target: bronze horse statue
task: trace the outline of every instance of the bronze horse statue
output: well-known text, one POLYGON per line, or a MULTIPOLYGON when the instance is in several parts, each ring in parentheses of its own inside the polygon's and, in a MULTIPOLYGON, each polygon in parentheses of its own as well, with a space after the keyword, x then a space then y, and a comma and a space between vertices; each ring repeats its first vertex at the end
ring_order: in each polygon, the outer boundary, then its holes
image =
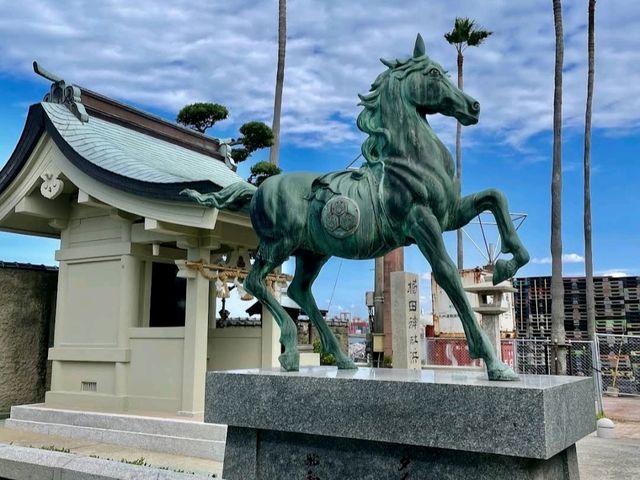
POLYGON ((295 275, 288 289, 288 295, 301 306, 319 332, 323 352, 333 354, 340 369, 356 368, 354 364, 340 349, 337 340, 324 321, 311 292, 312 285, 322 267, 331 256, 353 259, 369 259, 381 256, 399 247, 416 244, 431 266, 434 278, 448 295, 461 318, 471 357, 484 359, 490 380, 513 380, 518 377, 506 364, 502 363, 478 323, 464 292, 456 266, 447 253, 441 233, 462 228, 481 212, 489 210, 495 216, 502 242, 501 252, 513 255, 510 260, 498 260, 492 277, 495 284, 511 277, 530 259, 512 223, 505 197, 501 192, 491 189, 463 197, 458 192, 453 161, 449 152, 430 127, 425 115, 438 113, 454 117, 464 126, 477 123, 480 111, 479 103, 456 87, 449 79, 441 66, 426 56, 424 42, 418 34, 412 58, 404 60, 381 60, 388 69, 378 76, 367 95, 360 96, 363 109, 357 120, 358 128, 369 135, 362 145, 362 153, 367 162, 357 170, 339 171, 320 176, 314 173, 290 173, 270 177, 257 188, 245 182, 235 183, 215 193, 202 194, 193 190, 181 192, 201 205, 236 211, 249 204, 251 222, 259 238, 259 245, 252 268, 243 286, 268 308, 281 330, 280 341, 285 350, 278 359, 285 370, 294 371, 299 369, 296 326, 266 286, 265 277, 292 255, 296 257, 295 275))

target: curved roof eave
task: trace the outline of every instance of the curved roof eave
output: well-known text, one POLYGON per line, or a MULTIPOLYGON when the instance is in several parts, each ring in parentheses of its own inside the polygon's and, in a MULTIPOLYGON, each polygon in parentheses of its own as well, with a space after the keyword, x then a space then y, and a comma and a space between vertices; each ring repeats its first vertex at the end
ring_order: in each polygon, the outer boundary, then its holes
POLYGON ((14 150, 6 163, 0 171, 0 193, 4 192, 7 187, 15 178, 22 169, 30 156, 44 130, 44 112, 40 104, 36 104, 29 108, 28 115, 20 138, 14 150))
POLYGON ((72 148, 63 137, 46 113, 42 104, 38 103, 30 106, 25 126, 17 145, 6 164, 0 171, 0 193, 2 193, 23 168, 41 136, 46 131, 69 161, 84 173, 104 184, 114 188, 150 198, 188 202, 189 200, 179 195, 180 191, 186 188, 209 192, 217 191, 221 188, 213 182, 207 180, 166 183, 147 182, 128 177, 112 172, 89 161, 72 148))

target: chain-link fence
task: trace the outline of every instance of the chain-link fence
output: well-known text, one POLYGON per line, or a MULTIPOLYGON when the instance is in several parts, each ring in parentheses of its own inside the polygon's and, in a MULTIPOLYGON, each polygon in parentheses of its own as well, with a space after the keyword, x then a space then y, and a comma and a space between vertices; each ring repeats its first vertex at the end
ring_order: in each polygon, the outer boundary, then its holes
MULTIPOLYGON (((598 341, 576 340, 568 341, 566 349, 567 359, 567 374, 574 376, 593 376, 599 398, 601 392, 612 392, 622 395, 640 395, 640 336, 604 334, 598 334, 598 341)), ((547 339, 503 339, 502 344, 502 359, 518 373, 543 375, 550 374, 557 355, 556 347, 547 339)), ((453 366, 481 366, 481 361, 471 359, 465 339, 427 338, 427 346, 426 365, 453 366)))
MULTIPOLYGON (((426 365, 470 367, 478 367, 482 366, 482 361, 477 359, 471 359, 466 339, 462 338, 448 338, 426 337, 426 352, 425 361, 426 365)), ((514 345, 512 340, 502 340, 502 360, 513 368, 516 362, 514 345)))
POLYGON ((608 335, 598 335, 598 340, 599 357, 601 365, 602 385, 604 390, 622 395, 640 395, 640 336, 606 334, 608 335))
POLYGON ((477 360, 471 359, 466 339, 428 337, 426 340, 426 365, 447 366, 482 366, 481 360, 477 360))
MULTIPOLYGON (((519 373, 532 374, 551 374, 557 353, 556 348, 546 339, 516 339, 514 340, 504 340, 514 346, 516 361, 516 369, 519 373)), ((592 376, 594 370, 597 371, 597 354, 591 341, 569 341, 566 346, 567 360, 567 374, 574 376, 592 376)))

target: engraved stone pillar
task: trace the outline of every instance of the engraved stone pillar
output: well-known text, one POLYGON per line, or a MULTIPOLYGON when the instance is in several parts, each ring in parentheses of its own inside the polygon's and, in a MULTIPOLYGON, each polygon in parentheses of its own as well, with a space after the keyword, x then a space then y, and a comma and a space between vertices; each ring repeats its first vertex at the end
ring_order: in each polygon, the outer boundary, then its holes
POLYGON ((404 272, 392 272, 390 276, 391 290, 391 309, 393 345, 393 368, 399 368, 420 369, 422 364, 422 350, 420 346, 420 321, 419 280, 416 274, 404 272))

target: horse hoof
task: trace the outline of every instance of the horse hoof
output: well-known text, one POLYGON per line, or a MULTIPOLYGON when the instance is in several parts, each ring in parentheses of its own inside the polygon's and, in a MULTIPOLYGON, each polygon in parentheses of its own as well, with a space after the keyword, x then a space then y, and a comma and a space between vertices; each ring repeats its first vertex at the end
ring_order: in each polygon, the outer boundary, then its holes
POLYGON ((511 261, 503 260, 498 260, 495 265, 492 280, 493 284, 496 285, 512 277, 516 273, 516 269, 513 268, 511 261))
POLYGON ((350 358, 346 357, 342 357, 336 361, 336 366, 337 364, 338 369, 357 369, 357 367, 353 361, 350 358))
POLYGON ((299 352, 291 352, 285 353, 280 355, 278 359, 281 366, 285 371, 299 371, 299 358, 300 360, 299 352))
POLYGON ((508 366, 505 364, 501 364, 498 368, 488 369, 488 377, 490 381, 517 381, 519 378, 517 374, 508 366))

